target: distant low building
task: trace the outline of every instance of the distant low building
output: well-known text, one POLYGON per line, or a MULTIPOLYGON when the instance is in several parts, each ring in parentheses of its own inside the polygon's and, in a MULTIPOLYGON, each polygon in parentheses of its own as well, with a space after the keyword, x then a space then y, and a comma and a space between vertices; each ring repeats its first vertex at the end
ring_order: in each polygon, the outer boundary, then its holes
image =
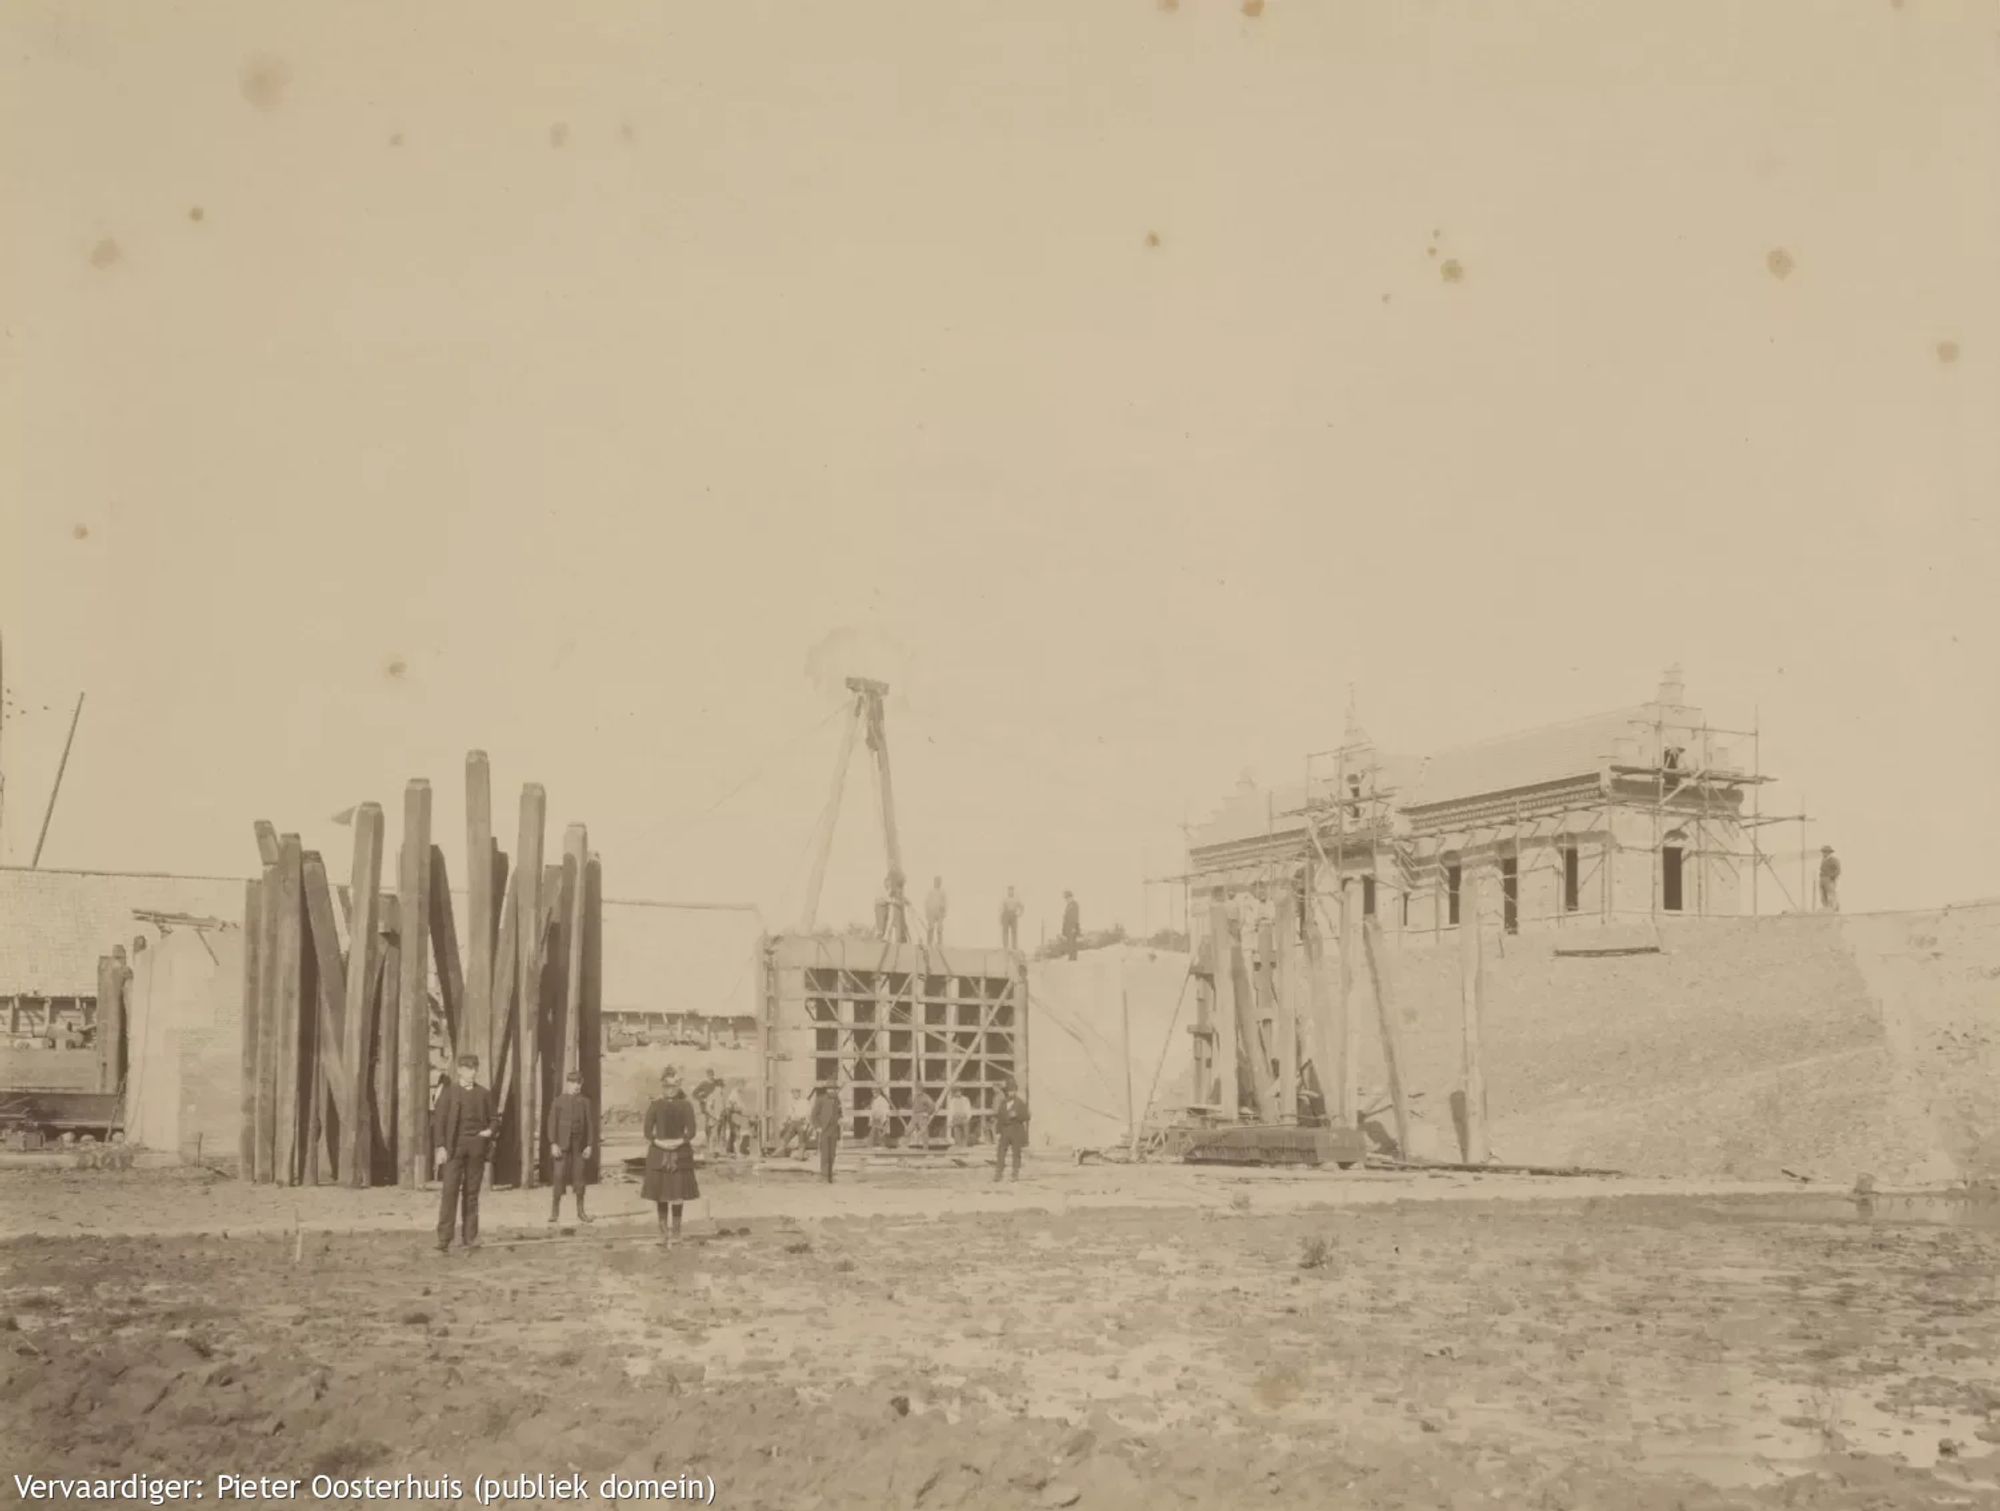
POLYGON ((1345 881, 1358 891, 1360 911, 1391 931, 1418 934, 1455 930, 1475 894, 1484 916, 1508 931, 1662 915, 1735 915, 1743 912, 1759 859, 1745 798, 1765 777, 1753 767, 1750 735, 1710 727, 1701 709, 1688 704, 1679 668, 1671 668, 1651 701, 1413 759, 1383 752, 1351 718, 1342 750, 1312 763, 1310 782, 1268 790, 1246 782, 1191 838, 1188 870, 1197 932, 1216 887, 1233 900, 1261 882, 1267 898, 1316 890, 1324 910, 1345 881))

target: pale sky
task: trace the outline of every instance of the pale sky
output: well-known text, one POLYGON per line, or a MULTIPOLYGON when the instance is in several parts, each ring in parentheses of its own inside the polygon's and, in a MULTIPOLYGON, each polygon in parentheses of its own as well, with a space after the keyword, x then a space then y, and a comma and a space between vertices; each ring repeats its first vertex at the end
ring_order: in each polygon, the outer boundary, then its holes
MULTIPOLYGON (((984 938, 1009 880, 1029 898, 1031 941, 1075 887, 1088 925, 1161 923, 1181 837, 1247 768, 1279 781, 1339 737, 1348 683, 1382 744, 1412 752, 1647 699, 1669 660, 1714 720, 1762 718, 1773 808, 1807 807, 1846 860, 1850 908, 1910 907, 1999 894, 1995 572, 2000 550, 2000 7, 1992 3, 1328 4, 1017 0, 820 5, 8 4, 0 16, 0 620, 10 687, 4 858, 26 863, 76 692, 89 694, 44 865, 247 874, 261 816, 347 862, 331 813, 372 796, 397 820, 404 778, 430 776, 447 853, 462 866, 462 755, 490 750, 506 846, 522 780, 547 784, 552 824, 588 822, 613 895, 748 900, 790 923, 834 763, 839 675, 887 676, 901 825, 916 890, 942 871, 968 935, 984 938)), ((822 918, 860 917, 881 869, 873 804, 856 763, 822 918)))

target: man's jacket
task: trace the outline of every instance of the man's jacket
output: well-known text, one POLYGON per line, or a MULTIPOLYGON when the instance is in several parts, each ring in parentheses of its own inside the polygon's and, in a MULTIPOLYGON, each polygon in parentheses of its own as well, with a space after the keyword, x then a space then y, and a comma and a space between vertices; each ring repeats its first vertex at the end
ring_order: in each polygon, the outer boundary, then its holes
POLYGON ((432 1145, 446 1150, 449 1158, 464 1153, 484 1153, 484 1148, 479 1136, 494 1125, 493 1095, 486 1087, 476 1084, 468 1089, 452 1083, 444 1087, 432 1109, 431 1120, 432 1145))
POLYGON ((547 1142, 567 1152, 574 1152, 596 1147, 596 1121, 590 1101, 582 1095, 565 1092, 557 1096, 550 1105, 547 1142))

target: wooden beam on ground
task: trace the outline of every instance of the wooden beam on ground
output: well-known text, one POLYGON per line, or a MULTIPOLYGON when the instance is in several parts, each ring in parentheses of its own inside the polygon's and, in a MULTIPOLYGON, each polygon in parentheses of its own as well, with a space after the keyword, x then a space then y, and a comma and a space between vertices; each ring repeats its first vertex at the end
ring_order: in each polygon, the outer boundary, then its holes
POLYGON ((400 920, 401 924, 399 997, 398 1159, 399 1183, 422 1189, 431 1183, 432 1159, 428 1132, 431 1067, 428 979, 430 959, 427 905, 431 848, 431 790, 427 779, 415 778, 406 783, 399 871, 400 920))
POLYGON ((1231 1121, 1239 1120, 1241 1111, 1237 1045, 1237 1015, 1235 997, 1233 948, 1229 931, 1226 905, 1221 899, 1212 899, 1210 906, 1210 933, 1214 998, 1214 1062, 1220 1089, 1220 1116, 1231 1121))
MULTIPOLYGON (((309 851, 304 860, 303 882, 318 1001, 316 1056, 318 1067, 317 1086, 323 1142, 322 1152, 327 1173, 339 1178, 348 1173, 342 1159, 342 1147, 347 1142, 349 1110, 354 1100, 354 1061, 347 1056, 347 967, 343 964, 336 931, 332 893, 322 857, 309 851)), ((360 818, 357 813, 356 830, 358 843, 360 818)))
POLYGON ((397 1184, 401 1178, 400 1131, 397 1119, 399 1097, 401 945, 401 898, 387 895, 381 899, 381 951, 376 980, 377 1004, 373 1017, 375 1028, 372 1061, 373 1118, 370 1131, 375 1144, 371 1168, 376 1183, 397 1184))
POLYGON ((582 1018, 583 922, 585 906, 585 874, 589 861, 587 827, 579 822, 566 827, 564 839, 565 914, 561 952, 565 969, 564 1009, 567 1015, 561 1042, 562 1072, 565 1079, 571 1071, 582 1072, 582 1018))
MULTIPOLYGON (((601 1142, 604 1111, 602 1092, 603 883, 601 857, 591 852, 585 865, 580 932, 581 969, 579 975, 578 1004, 582 1089, 598 1119, 601 1142)), ((596 1182, 601 1168, 602 1144, 594 1145, 586 1169, 586 1181, 596 1182)))
POLYGON ((256 1179, 257 1038, 259 1015, 261 920, 261 883, 252 880, 245 885, 243 969, 240 1025, 241 1077, 238 1146, 239 1180, 250 1182, 256 1179))
POLYGON ((257 1047, 254 1180, 261 1183, 283 1183, 284 1178, 277 1163, 278 1000, 278 922, 280 907, 279 864, 265 865, 259 888, 259 980, 257 1010, 257 1047))
POLYGON ((515 1015, 515 1062, 521 1102, 516 1129, 520 1183, 524 1188, 535 1184, 539 1110, 533 1091, 539 991, 542 901, 543 845, 546 816, 546 794, 540 783, 529 783, 522 788, 513 885, 517 913, 515 983, 518 1010, 515 1015))
POLYGON ((1295 898, 1288 887, 1277 903, 1274 947, 1276 953, 1274 1001, 1278 1059, 1278 1113, 1281 1121, 1295 1124, 1298 1118, 1299 1047, 1298 1006, 1299 995, 1298 910, 1295 898))
POLYGON ((447 1060, 451 1062, 460 1051, 478 1054, 477 1041, 465 1033, 464 1005, 466 989, 445 856, 441 848, 433 844, 430 855, 429 900, 429 930, 441 992, 447 1042, 447 1060))
POLYGON ((1470 1164, 1484 1164, 1489 1158, 1486 1098, 1480 1039, 1483 1007, 1483 943, 1478 902, 1478 880, 1471 872, 1461 872, 1461 892, 1470 891, 1471 908, 1461 901, 1460 941, 1464 1118, 1462 1156, 1470 1164))
POLYGON ((1357 923, 1360 908, 1359 887, 1349 878, 1342 876, 1340 886, 1340 926, 1338 991, 1335 1016, 1340 1042, 1339 1114, 1342 1127, 1359 1126, 1361 1112, 1358 1087, 1360 1030, 1359 1014, 1354 1010, 1353 995, 1356 950, 1359 946, 1357 923))
POLYGON ((276 964, 276 1122, 275 1179, 283 1185, 297 1185, 303 1177, 304 1156, 300 1030, 302 1025, 303 947, 302 848, 298 834, 282 835, 278 868, 276 964))
POLYGON ((351 898, 350 943, 345 969, 345 1006, 342 1060, 349 1071, 348 1091, 339 1105, 343 1142, 338 1166, 347 1186, 358 1188, 372 1184, 374 1157, 371 1107, 372 1079, 373 1015, 379 990, 377 976, 381 956, 379 895, 385 817, 379 804, 369 802, 358 807, 353 823, 354 847, 349 893, 351 898))
POLYGON ((465 756, 468 914, 464 956, 464 996, 457 1042, 468 1051, 480 1055, 483 1068, 493 1067, 493 956, 496 915, 495 848, 492 829, 490 764, 485 751, 473 750, 465 756))
POLYGON ((1395 1121, 1399 1157, 1406 1160, 1414 1158, 1410 1142, 1410 1118, 1402 1077, 1402 1059, 1393 966, 1383 939, 1378 919, 1369 916, 1364 923, 1365 948, 1377 1003, 1383 1054, 1395 1121))

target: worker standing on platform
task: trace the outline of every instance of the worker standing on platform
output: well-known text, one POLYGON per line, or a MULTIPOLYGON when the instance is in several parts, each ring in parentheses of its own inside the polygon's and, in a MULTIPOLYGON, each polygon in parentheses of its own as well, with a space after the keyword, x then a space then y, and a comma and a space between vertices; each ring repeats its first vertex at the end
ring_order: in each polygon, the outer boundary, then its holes
POLYGON ((552 1199, 548 1225, 557 1225, 564 1190, 574 1187, 578 1223, 588 1224, 594 1220, 585 1211, 588 1163, 596 1141, 596 1121, 593 1107, 583 1093, 581 1072, 573 1069, 566 1074, 566 1090, 551 1101, 547 1134, 552 1161, 551 1178, 552 1199))
POLYGON ((928 948, 942 949, 944 941, 944 926, 948 908, 948 903, 941 876, 935 876, 933 884, 925 900, 926 940, 928 948))
POLYGON ((1018 1181, 1023 1151, 1027 1141, 1029 1111, 1026 1099, 1020 1095, 1014 1081, 1005 1082, 996 1120, 998 1136, 994 1179, 996 1183, 1002 1178, 1011 1150, 1013 1165, 1011 1178, 1018 1181))
POLYGON ((1066 889, 1064 893, 1065 903, 1061 931, 1061 938, 1068 958, 1073 961, 1077 956, 1081 933, 1079 906, 1072 892, 1066 889))
POLYGON ((1010 885, 1002 902, 1000 912, 1002 947, 1008 951, 1017 951, 1019 944, 1019 923, 1024 907, 1016 892, 1015 887, 1010 885))
POLYGON ((841 1110, 837 1096, 830 1086, 821 1085, 817 1090, 811 1116, 819 1155, 821 1177, 827 1183, 833 1183, 835 1161, 841 1130, 841 1110))
POLYGON ((1820 904, 1823 911, 1839 912, 1838 886, 1841 874, 1841 864, 1831 845, 1824 845, 1821 850, 1822 858, 1819 871, 1819 892, 1820 904))

